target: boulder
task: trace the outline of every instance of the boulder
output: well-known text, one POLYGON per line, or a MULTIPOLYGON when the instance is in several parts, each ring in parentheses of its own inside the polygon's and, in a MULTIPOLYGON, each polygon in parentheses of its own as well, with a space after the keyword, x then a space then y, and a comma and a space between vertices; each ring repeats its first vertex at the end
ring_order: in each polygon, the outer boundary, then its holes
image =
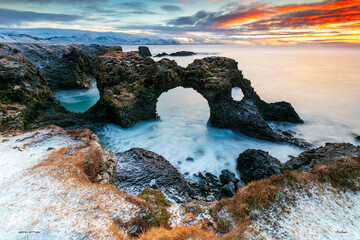
POLYGON ((148 47, 146 46, 139 46, 138 49, 139 55, 143 57, 148 57, 152 56, 152 55, 148 47))
POLYGON ((221 189, 222 193, 226 196, 228 197, 232 197, 234 196, 236 192, 234 183, 232 182, 229 183, 224 185, 221 189))
POLYGON ((156 55, 154 56, 156 57, 162 57, 170 55, 164 52, 156 55))
POLYGON ((310 169, 314 167, 319 165, 332 163, 345 158, 352 157, 356 157, 360 155, 360 146, 355 146, 349 143, 326 143, 324 147, 315 148, 301 153, 298 157, 294 157, 282 165, 281 172, 285 172, 287 170, 297 170, 301 171, 304 169, 310 169))
POLYGON ((183 202, 187 200, 189 189, 187 182, 179 171, 174 167, 164 158, 156 153, 139 148, 134 148, 124 152, 115 154, 118 158, 117 171, 115 182, 119 189, 129 194, 137 194, 147 188, 154 186, 160 191, 164 193, 168 198, 176 202, 183 202))
POLYGON ((178 51, 180 52, 171 53, 170 56, 189 56, 196 55, 196 53, 189 51, 178 51))
POLYGON ((267 152, 261 150, 249 149, 239 155, 237 162, 237 169, 241 175, 241 180, 246 184, 253 181, 265 178, 266 179, 275 174, 280 174, 281 162, 277 159, 273 157, 267 152))
POLYGON ((231 182, 236 182, 235 173, 232 172, 226 169, 225 169, 221 171, 221 175, 219 177, 222 184, 227 184, 231 182))

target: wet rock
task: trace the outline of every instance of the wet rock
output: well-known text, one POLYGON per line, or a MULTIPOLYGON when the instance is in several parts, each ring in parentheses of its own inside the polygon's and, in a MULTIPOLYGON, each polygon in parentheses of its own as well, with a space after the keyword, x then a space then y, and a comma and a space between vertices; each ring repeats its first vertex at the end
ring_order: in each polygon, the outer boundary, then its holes
POLYGON ((357 141, 360 141, 360 135, 356 135, 355 138, 357 141))
POLYGON ((245 186, 245 183, 241 180, 239 181, 235 184, 236 190, 238 190, 245 186))
POLYGON ((152 55, 148 47, 144 46, 140 46, 138 47, 139 55, 144 57, 148 57, 152 56, 152 55))
POLYGON ((308 167, 312 168, 319 165, 332 163, 345 158, 350 157, 355 157, 360 155, 360 146, 355 146, 349 143, 326 143, 325 146, 313 149, 303 152, 297 157, 295 157, 284 163, 281 168, 281 172, 285 172, 287 170, 296 170, 303 171, 304 167, 308 167))
POLYGON ((194 158, 190 157, 189 157, 185 159, 187 160, 186 161, 190 162, 194 162, 194 158))
POLYGON ((220 180, 222 184, 227 184, 231 182, 236 182, 235 175, 235 173, 231 172, 230 171, 225 169, 221 171, 220 180))
POLYGON ((189 56, 196 55, 196 53, 189 51, 178 51, 180 52, 171 53, 170 56, 189 56))
POLYGON ((156 57, 162 57, 170 55, 164 52, 156 55, 154 56, 156 57))
POLYGON ((216 201, 216 199, 213 195, 210 195, 206 196, 206 201, 208 202, 212 202, 216 201))
POLYGON ((222 193, 227 197, 231 197, 235 195, 236 191, 235 190, 235 186, 233 182, 231 182, 229 183, 224 185, 221 189, 222 193))
POLYGON ((249 149, 239 155, 237 162, 237 169, 240 173, 242 181, 246 184, 252 181, 270 177, 272 175, 276 174, 280 174, 281 162, 277 159, 273 157, 267 152, 261 150, 249 149))
POLYGON ((149 186, 154 185, 155 180, 158 189, 162 192, 170 199, 174 201, 179 201, 188 195, 189 188, 186 181, 179 171, 174 167, 163 157, 153 152, 138 148, 134 148, 125 152, 115 154, 118 158, 117 171, 115 182, 119 189, 129 194, 137 194, 149 186))

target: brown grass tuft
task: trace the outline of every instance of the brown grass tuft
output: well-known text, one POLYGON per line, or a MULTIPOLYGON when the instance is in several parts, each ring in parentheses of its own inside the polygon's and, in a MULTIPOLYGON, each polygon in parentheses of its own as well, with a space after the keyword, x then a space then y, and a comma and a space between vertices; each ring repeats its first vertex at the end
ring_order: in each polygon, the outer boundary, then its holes
POLYGON ((199 240, 219 240, 219 239, 216 235, 211 232, 207 230, 204 230, 198 227, 194 226, 191 226, 187 227, 176 227, 170 230, 169 229, 161 228, 152 228, 151 230, 144 234, 139 237, 139 239, 144 240, 184 240, 188 239, 199 240))

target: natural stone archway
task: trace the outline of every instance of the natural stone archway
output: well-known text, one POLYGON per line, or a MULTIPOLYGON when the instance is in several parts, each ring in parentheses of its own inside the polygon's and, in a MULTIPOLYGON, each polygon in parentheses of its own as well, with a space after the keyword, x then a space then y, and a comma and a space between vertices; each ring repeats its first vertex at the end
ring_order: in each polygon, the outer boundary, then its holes
POLYGON ((302 145, 301 141, 274 132, 265 120, 272 120, 296 122, 303 122, 289 103, 284 102, 269 104, 261 100, 252 87, 249 80, 245 79, 238 69, 236 60, 223 57, 210 57, 195 61, 186 68, 179 67, 174 60, 164 59, 157 62, 151 59, 145 59, 134 53, 124 53, 120 51, 113 51, 99 57, 97 80, 101 97, 97 109, 109 108, 113 115, 113 121, 123 127, 131 127, 140 121, 153 119, 157 119, 156 104, 159 96, 164 92, 176 87, 192 88, 202 95, 208 102, 210 109, 210 116, 209 123, 214 127, 230 129, 252 137, 274 141, 280 141, 291 142, 298 145, 302 145), (240 87, 245 95, 242 101, 233 101, 231 94, 232 87, 240 87))
POLYGON ((302 121, 289 103, 284 102, 267 104, 259 97, 251 86, 250 81, 244 78, 235 61, 231 59, 222 57, 212 57, 196 60, 186 68, 180 67, 175 62, 168 59, 163 59, 158 62, 144 58, 133 52, 125 53, 118 47, 89 46, 75 45, 68 46, 56 45, 24 44, 0 44, 0 77, 3 83, 0 87, 3 105, 0 106, 0 127, 8 129, 12 128, 27 129, 53 124, 64 127, 86 126, 100 122, 112 122, 124 127, 130 127, 143 120, 157 119, 156 102, 162 93, 176 87, 192 88, 202 95, 208 102, 210 109, 209 123, 214 127, 230 129, 252 137, 275 141, 290 142, 300 146, 307 146, 306 142, 274 132, 266 122, 267 120, 278 121, 287 121, 298 123, 302 121), (66 111, 54 97, 51 89, 57 89, 59 85, 51 75, 55 69, 59 69, 59 75, 70 76, 71 84, 79 84, 78 79, 85 87, 87 79, 95 74, 100 94, 100 100, 96 105, 84 113, 78 114, 66 111), (238 87, 242 89, 245 97, 240 101, 234 101, 231 96, 232 87, 238 87), (14 126, 7 125, 15 118, 19 119, 19 123, 14 126), (67 69, 66 65, 76 65, 76 67, 67 69), (19 99, 20 94, 26 96, 19 99), (62 65, 60 69, 55 67, 62 65))

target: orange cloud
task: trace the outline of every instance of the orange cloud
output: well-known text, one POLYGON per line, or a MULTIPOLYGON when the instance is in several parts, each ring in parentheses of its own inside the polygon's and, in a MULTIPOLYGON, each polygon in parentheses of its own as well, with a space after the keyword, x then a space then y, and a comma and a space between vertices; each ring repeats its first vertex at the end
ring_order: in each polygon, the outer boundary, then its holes
POLYGON ((354 0, 330 0, 319 3, 297 5, 293 4, 274 7, 274 6, 265 5, 253 7, 246 9, 239 9, 238 13, 232 15, 233 17, 218 23, 219 28, 223 28, 236 27, 245 25, 251 29, 265 29, 288 26, 289 27, 308 26, 306 25, 324 27, 332 24, 347 23, 360 21, 360 1, 354 0))

